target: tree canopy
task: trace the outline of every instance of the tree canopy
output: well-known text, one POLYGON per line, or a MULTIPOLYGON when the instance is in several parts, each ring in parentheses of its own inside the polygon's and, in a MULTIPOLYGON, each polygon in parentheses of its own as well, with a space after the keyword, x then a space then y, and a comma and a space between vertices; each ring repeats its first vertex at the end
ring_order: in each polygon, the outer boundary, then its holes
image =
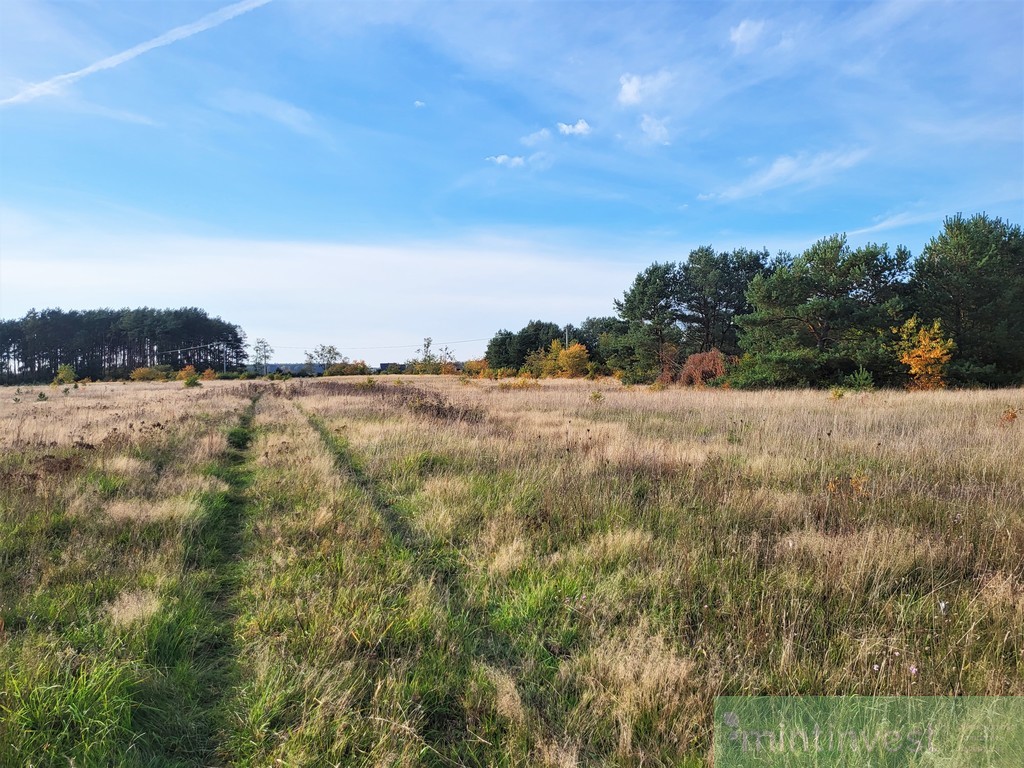
POLYGON ((959 384, 1003 385, 1020 382, 1024 368, 1024 236, 1020 227, 980 214, 966 218, 959 214, 945 220, 943 230, 927 244, 914 265, 911 283, 912 301, 918 314, 926 321, 940 320, 942 327, 955 344, 957 350, 950 365, 950 379, 959 384))
POLYGON ((959 214, 945 220, 942 232, 932 238, 915 261, 906 247, 869 243, 854 248, 843 233, 823 237, 797 256, 783 253, 772 259, 765 249, 717 251, 709 245, 692 250, 684 262, 655 262, 640 272, 614 305, 617 317, 588 318, 580 327, 533 322, 518 333, 499 331, 488 346, 487 361, 493 367, 522 368, 531 352, 544 351, 567 330, 571 340, 581 342, 589 351, 591 366, 635 383, 684 378, 706 380, 710 371, 724 370, 718 378, 735 386, 823 386, 846 383, 909 386, 919 379, 922 359, 942 366, 942 381, 961 386, 995 386, 1024 384, 1024 234, 1019 226, 980 213, 968 218, 959 214), (907 325, 927 329, 925 344, 918 334, 916 352, 907 352, 907 325), (688 358, 709 354, 687 367, 688 358))
POLYGON ((31 310, 21 319, 0 321, 0 375, 5 383, 46 381, 55 378, 61 365, 70 365, 79 376, 96 379, 125 378, 136 368, 169 365, 179 368, 192 364, 198 371, 208 368, 239 370, 246 360, 245 335, 239 326, 209 316, 204 310, 189 307, 178 309, 101 309, 84 311, 53 309, 31 310))

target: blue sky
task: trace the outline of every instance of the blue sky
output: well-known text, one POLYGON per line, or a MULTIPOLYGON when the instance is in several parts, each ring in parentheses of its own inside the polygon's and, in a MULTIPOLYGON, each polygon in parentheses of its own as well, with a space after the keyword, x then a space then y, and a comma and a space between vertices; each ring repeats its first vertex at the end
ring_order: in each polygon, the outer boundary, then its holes
POLYGON ((697 245, 801 250, 822 236, 845 231, 853 244, 885 242, 919 252, 949 214, 983 212, 1024 224, 1024 4, 1015 1, 850 3, 358 2, 251 0, 244 2, 0 2, 0 317, 18 317, 31 307, 200 306, 271 342, 280 360, 301 359, 302 349, 326 342, 369 362, 408 359, 424 335, 448 344, 463 358, 481 354, 487 337, 535 318, 565 323, 607 313, 638 271, 656 260, 681 260, 697 245))

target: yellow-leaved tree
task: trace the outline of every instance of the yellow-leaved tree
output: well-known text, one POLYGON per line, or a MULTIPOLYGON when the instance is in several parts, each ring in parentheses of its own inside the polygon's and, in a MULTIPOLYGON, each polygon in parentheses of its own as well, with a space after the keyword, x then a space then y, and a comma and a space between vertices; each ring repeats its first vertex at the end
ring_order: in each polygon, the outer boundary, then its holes
POLYGON ((567 377, 580 377, 586 375, 588 370, 589 354, 587 348, 582 344, 577 342, 572 344, 558 353, 558 366, 560 375, 567 377))
POLYGON ((956 344, 943 336, 940 321, 936 320, 929 326, 923 325, 915 314, 900 327, 892 329, 898 336, 897 348, 900 362, 907 366, 911 380, 908 388, 922 390, 940 389, 945 387, 945 369, 951 358, 956 344))

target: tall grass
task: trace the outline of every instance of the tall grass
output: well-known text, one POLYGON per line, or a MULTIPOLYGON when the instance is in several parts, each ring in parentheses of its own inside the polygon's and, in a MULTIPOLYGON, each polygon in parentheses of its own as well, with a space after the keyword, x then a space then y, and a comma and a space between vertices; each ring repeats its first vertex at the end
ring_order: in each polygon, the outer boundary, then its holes
POLYGON ((254 391, 226 381, 202 388, 89 386, 82 400, 4 403, 0 495, 0 663, 0 763, 75 765, 700 765, 709 761, 712 704, 717 695, 1024 695, 1024 431, 1004 414, 1024 405, 1024 391, 848 394, 625 388, 614 382, 546 381, 528 388, 418 376, 403 383, 293 382, 271 385, 247 412, 254 391))

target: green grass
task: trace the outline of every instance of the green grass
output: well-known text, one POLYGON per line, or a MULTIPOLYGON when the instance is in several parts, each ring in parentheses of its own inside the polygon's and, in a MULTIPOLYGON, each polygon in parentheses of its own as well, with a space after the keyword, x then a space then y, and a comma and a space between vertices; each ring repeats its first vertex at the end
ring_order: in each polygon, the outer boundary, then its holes
MULTIPOLYGON (((223 729, 222 696, 234 684, 229 593, 238 586, 231 570, 239 549, 237 532, 245 507, 245 441, 240 439, 210 470, 226 483, 225 490, 199 494, 196 513, 183 521, 109 520, 101 509, 111 499, 134 494, 141 507, 151 502, 130 479, 83 468, 88 462, 102 463, 106 457, 78 457, 73 470, 47 482, 59 484, 56 504, 46 504, 26 487, 4 493, 2 540, 6 565, 2 614, 5 630, 0 649, 4 669, 0 691, 0 765, 68 766, 190 766, 216 763, 223 729), (160 605, 160 610, 128 621, 118 617, 117 596, 141 589, 160 605), (93 498, 99 508, 82 507, 72 515, 67 511, 75 497, 93 498)), ((251 435, 252 412, 250 408, 230 434, 251 435)), ((183 434, 173 437, 180 455, 189 438, 183 434)), ((28 464, 54 464, 25 455, 28 464)))

